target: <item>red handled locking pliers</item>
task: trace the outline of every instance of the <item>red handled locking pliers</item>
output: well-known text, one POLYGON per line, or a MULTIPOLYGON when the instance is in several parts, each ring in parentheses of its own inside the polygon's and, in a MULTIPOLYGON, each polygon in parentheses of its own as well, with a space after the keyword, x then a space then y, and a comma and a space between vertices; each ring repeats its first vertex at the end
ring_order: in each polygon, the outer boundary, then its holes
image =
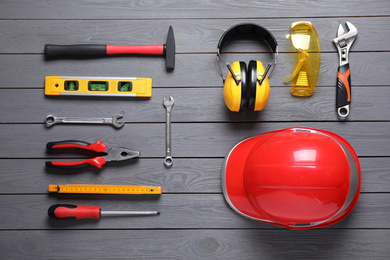
POLYGON ((46 148, 52 150, 50 149, 71 148, 78 148, 93 151, 99 153, 104 153, 105 155, 93 158, 80 161, 72 162, 57 162, 47 161, 45 166, 52 167, 56 167, 77 168, 87 166, 89 165, 94 166, 100 169, 106 162, 127 160, 139 156, 140 154, 139 152, 125 148, 109 147, 103 144, 101 140, 91 144, 86 142, 75 140, 67 140, 65 141, 51 142, 47 143, 46 148))

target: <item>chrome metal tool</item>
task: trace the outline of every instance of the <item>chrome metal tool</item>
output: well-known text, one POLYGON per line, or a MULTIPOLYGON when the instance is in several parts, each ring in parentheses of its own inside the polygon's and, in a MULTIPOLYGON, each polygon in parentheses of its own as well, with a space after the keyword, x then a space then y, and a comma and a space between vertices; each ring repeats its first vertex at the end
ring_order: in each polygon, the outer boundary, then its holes
POLYGON ((171 110, 174 105, 174 100, 172 96, 168 97, 170 98, 164 98, 163 101, 163 105, 166 109, 166 156, 164 160, 164 165, 165 163, 166 167, 171 167, 173 163, 173 159, 171 155, 171 110))
POLYGON ((55 124, 59 123, 63 124, 67 123, 74 124, 108 124, 112 125, 117 128, 121 128, 124 124, 124 122, 121 122, 117 120, 123 117, 123 115, 119 114, 115 115, 110 118, 88 117, 56 117, 52 115, 48 115, 45 119, 46 126, 49 127, 55 124))

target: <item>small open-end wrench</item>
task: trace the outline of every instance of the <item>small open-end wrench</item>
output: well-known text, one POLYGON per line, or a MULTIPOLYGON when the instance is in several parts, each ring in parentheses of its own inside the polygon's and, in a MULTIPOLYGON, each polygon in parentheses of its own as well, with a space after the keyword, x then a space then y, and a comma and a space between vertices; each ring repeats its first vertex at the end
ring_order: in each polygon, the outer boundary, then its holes
POLYGON ((50 127, 55 124, 59 123, 64 124, 68 123, 71 124, 107 124, 112 125, 117 128, 121 128, 124 124, 124 122, 121 122, 117 120, 123 117, 123 115, 119 114, 115 115, 110 118, 86 117, 56 117, 52 115, 48 115, 45 119, 46 127, 50 127))
POLYGON ((348 57, 349 51, 357 35, 357 30, 355 26, 350 22, 346 21, 346 26, 349 31, 345 33, 342 24, 339 25, 337 35, 333 42, 337 48, 339 55, 339 64, 337 78, 337 89, 336 106, 339 117, 347 117, 349 113, 350 109, 351 97, 351 82, 350 69, 348 57))
POLYGON ((174 100, 172 96, 168 97, 170 98, 164 98, 163 101, 163 105, 166 109, 166 156, 164 160, 164 163, 166 167, 171 167, 173 163, 173 159, 171 155, 171 110, 174 105, 174 100))

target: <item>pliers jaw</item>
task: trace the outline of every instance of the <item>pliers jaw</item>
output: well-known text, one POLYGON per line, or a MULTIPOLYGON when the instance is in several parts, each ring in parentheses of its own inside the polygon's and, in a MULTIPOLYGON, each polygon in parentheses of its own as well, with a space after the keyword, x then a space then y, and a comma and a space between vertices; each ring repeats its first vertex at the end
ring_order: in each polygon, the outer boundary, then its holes
POLYGON ((339 66, 341 66, 349 63, 348 58, 349 51, 352 45, 356 38, 357 34, 357 30, 355 26, 351 23, 347 21, 346 22, 346 26, 349 31, 346 34, 341 23, 339 25, 337 33, 337 37, 333 39, 333 43, 334 43, 338 51, 339 55, 339 66))
POLYGON ((115 161, 119 161, 131 159, 137 157, 139 157, 140 153, 140 152, 132 150, 125 148, 107 147, 106 151, 107 155, 104 156, 106 162, 115 161))

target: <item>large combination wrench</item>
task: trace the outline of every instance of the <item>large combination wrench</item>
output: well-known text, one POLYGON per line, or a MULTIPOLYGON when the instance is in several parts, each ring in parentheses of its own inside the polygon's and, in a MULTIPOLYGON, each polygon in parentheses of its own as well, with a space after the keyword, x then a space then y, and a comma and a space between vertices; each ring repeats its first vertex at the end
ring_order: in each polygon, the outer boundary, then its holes
POLYGON ((45 119, 46 126, 50 127, 51 126, 58 123, 83 124, 108 124, 112 125, 117 128, 121 128, 124 124, 124 122, 121 122, 117 120, 123 117, 123 115, 119 114, 116 115, 110 118, 88 117, 56 117, 52 115, 48 115, 45 119))
POLYGON ((164 160, 164 163, 166 167, 171 167, 173 163, 173 159, 171 155, 171 110, 174 104, 174 100, 172 96, 168 97, 170 98, 164 98, 163 101, 163 105, 166 109, 166 156, 164 160))

